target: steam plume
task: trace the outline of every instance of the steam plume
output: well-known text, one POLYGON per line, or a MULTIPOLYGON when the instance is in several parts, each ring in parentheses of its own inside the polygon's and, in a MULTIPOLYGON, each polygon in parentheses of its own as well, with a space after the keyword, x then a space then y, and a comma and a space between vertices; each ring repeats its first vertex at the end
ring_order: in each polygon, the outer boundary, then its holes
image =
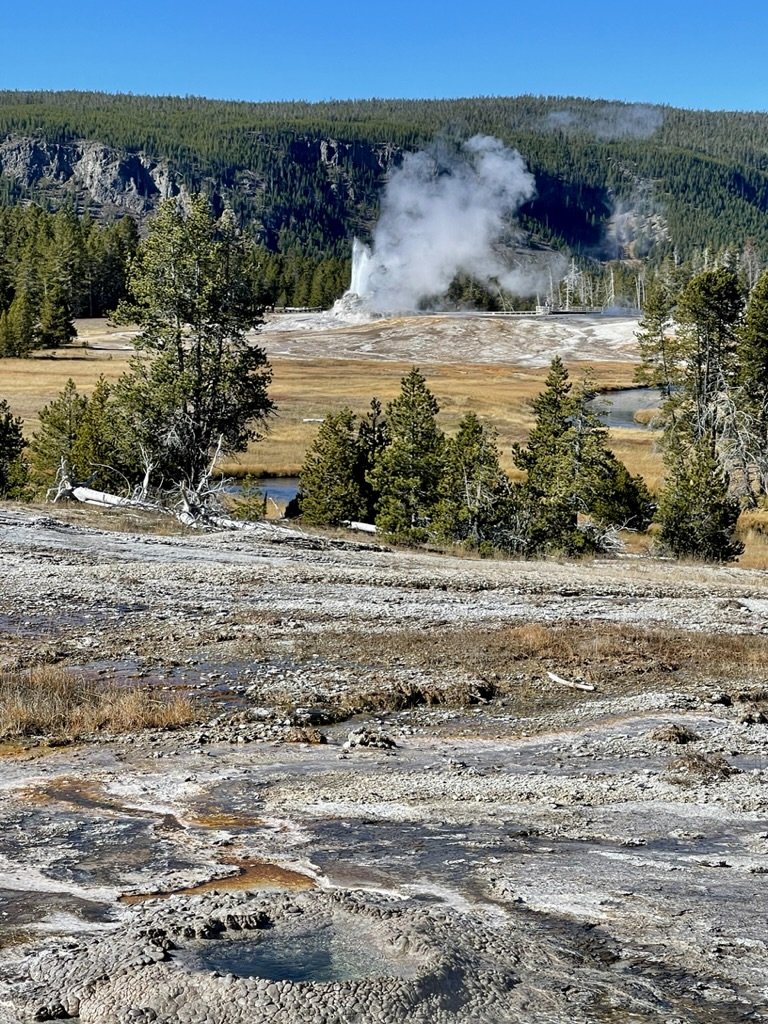
POLYGON ((646 139, 651 137, 664 125, 664 114, 660 108, 643 104, 605 104, 593 103, 583 107, 551 111, 547 116, 544 123, 546 127, 569 133, 583 132, 605 141, 624 139, 646 139))
POLYGON ((355 239, 351 289, 374 311, 388 313, 416 310, 423 299, 444 294, 457 273, 463 272, 486 284, 493 281, 507 291, 530 294, 537 290, 529 269, 511 268, 500 252, 502 241, 510 242, 510 216, 535 193, 535 182, 519 153, 504 146, 498 139, 478 135, 465 142, 458 156, 448 160, 423 152, 406 155, 401 166, 392 173, 382 200, 381 215, 374 232, 372 249, 355 239))

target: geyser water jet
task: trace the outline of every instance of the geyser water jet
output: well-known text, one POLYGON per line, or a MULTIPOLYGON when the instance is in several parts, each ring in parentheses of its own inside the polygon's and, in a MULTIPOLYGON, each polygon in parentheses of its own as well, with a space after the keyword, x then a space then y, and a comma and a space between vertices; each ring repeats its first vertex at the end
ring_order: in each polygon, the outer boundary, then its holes
POLYGON ((371 251, 368 246, 357 238, 354 237, 352 251, 352 266, 349 292, 362 298, 367 294, 368 278, 371 265, 371 251))

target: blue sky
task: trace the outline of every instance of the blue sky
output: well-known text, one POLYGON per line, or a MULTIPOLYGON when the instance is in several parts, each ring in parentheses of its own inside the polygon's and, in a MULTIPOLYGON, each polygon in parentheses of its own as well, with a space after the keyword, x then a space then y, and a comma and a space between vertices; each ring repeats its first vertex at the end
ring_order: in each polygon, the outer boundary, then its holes
POLYGON ((712 0, 627 3, 499 0, 382 0, 264 1, 137 0, 123 3, 10 0, 0 22, 0 89, 75 89, 257 100, 386 97, 445 97, 518 94, 573 95, 711 109, 765 110, 768 106, 768 4, 761 0, 725 5, 712 0))

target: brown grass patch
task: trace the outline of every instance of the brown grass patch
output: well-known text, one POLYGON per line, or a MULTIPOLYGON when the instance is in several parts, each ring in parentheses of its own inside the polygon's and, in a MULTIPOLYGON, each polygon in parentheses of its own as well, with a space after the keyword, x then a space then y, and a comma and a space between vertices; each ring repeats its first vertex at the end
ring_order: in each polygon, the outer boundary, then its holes
POLYGON ((648 738, 655 742, 674 744, 687 744, 698 740, 701 738, 692 730, 686 726, 670 723, 652 730, 648 734, 648 738))
MULTIPOLYGON (((224 469, 266 475, 292 475, 298 472, 306 451, 316 435, 320 420, 329 412, 348 404, 358 415, 365 415, 372 397, 377 396, 385 404, 399 393, 401 378, 411 370, 411 363, 379 360, 286 359, 272 358, 274 375, 271 393, 278 406, 278 415, 270 422, 265 439, 224 469)), ((496 429, 504 470, 515 472, 509 453, 512 444, 526 439, 533 422, 531 402, 543 389, 547 368, 527 368, 501 365, 452 363, 425 365, 423 372, 441 407, 440 424, 449 435, 455 433, 460 419, 470 410, 476 412, 483 422, 496 429)), ((634 371, 634 363, 604 363, 593 367, 599 387, 630 386, 634 371)), ((583 364, 572 367, 573 377, 578 379, 583 370, 583 364)), ((646 438, 637 447, 649 448, 651 439, 646 438)), ((633 473, 640 470, 630 466, 633 473)))
POLYGON ((339 710, 342 720, 357 714, 387 711, 398 711, 422 707, 438 707, 442 706, 464 708, 489 702, 496 696, 497 688, 494 682, 482 681, 471 681, 449 682, 444 685, 432 685, 419 683, 398 681, 392 686, 376 689, 342 702, 339 710))
POLYGON ((188 724, 196 718, 195 706, 187 696, 166 694, 146 686, 124 687, 105 682, 93 682, 59 668, 43 666, 24 670, 0 670, 0 739, 9 740, 32 737, 61 737, 72 740, 103 731, 114 733, 154 728, 169 729, 188 724))
MULTIPOLYGON (((637 692, 657 684, 697 690, 720 679, 740 687, 763 681, 768 671, 768 636, 706 635, 612 623, 589 624, 571 623, 531 623, 500 628, 484 627, 413 629, 375 635, 375 645, 367 634, 328 629, 299 639, 296 652, 306 660, 317 654, 333 665, 342 650, 345 665, 354 664, 379 673, 390 667, 418 669, 445 675, 446 684, 414 696, 409 691, 410 683, 381 687, 381 702, 392 709, 434 703, 462 705, 491 698, 493 693, 478 692, 478 685, 487 684, 501 695, 519 695, 524 681, 536 680, 537 699, 553 691, 546 681, 547 670, 591 683, 606 693, 637 692), (458 671, 470 676, 469 682, 449 683, 458 671)), ((559 702, 585 698, 575 692, 558 690, 555 699, 559 702)), ((375 711, 378 690, 369 693, 366 708, 375 711)))
POLYGON ((752 568, 763 569, 768 568, 768 510, 759 509, 743 512, 739 518, 737 532, 738 538, 744 543, 744 551, 738 560, 738 564, 745 568, 752 568))
POLYGON ((653 426, 658 420, 660 410, 658 409, 640 409, 635 412, 633 416, 634 421, 640 425, 645 426, 653 426))
MULTIPOLYGON (((268 425, 266 438, 224 467, 227 472, 293 476, 298 470, 324 416, 346 404, 363 416, 375 395, 385 404, 399 393, 401 378, 411 369, 412 363, 377 359, 283 358, 272 356, 273 382, 269 391, 279 410, 268 425)), ((79 335, 74 344, 30 359, 3 360, 3 394, 15 414, 24 417, 27 436, 39 427, 39 410, 59 394, 70 376, 80 391, 89 394, 102 374, 111 382, 126 370, 133 351, 125 348, 134 332, 98 320, 77 322, 79 335)), ((533 420, 530 402, 542 389, 548 368, 458 363, 425 365, 425 376, 441 407, 440 423, 449 434, 454 433, 462 416, 471 410, 498 431, 504 469, 514 470, 508 452, 512 443, 526 439, 533 420)), ((633 386, 634 363, 594 363, 595 380, 601 389, 633 386)), ((638 431, 639 438, 629 447, 643 449, 650 447, 650 437, 638 431)), ((570 367, 574 379, 578 381, 586 364, 578 363, 570 367)), ((629 464, 632 473, 641 471, 633 464, 629 464)))
POLYGON ((73 379, 81 393, 90 394, 102 374, 111 384, 127 369, 130 353, 116 353, 98 352, 82 347, 69 346, 60 350, 44 351, 30 358, 2 360, 3 396, 8 402, 14 414, 23 418, 25 435, 29 436, 39 428, 39 411, 58 396, 69 378, 73 379))
POLYGON ((324 744, 328 743, 327 736, 318 729, 314 727, 302 726, 294 726, 285 734, 285 742, 316 745, 317 744, 324 744))
MULTIPOLYGON (((268 423, 264 440, 252 446, 240 457, 223 464, 225 474, 291 476, 297 474, 321 420, 329 412, 348 404, 358 415, 364 415, 373 395, 385 403, 397 395, 402 377, 411 369, 411 363, 372 359, 291 359, 272 357, 273 375, 271 394, 279 413, 268 423)), ((462 416, 470 409, 497 431, 503 468, 515 479, 521 478, 509 455, 513 442, 524 442, 533 423, 531 403, 543 387, 547 369, 499 365, 450 363, 424 366, 428 384, 441 405, 440 423, 449 435, 454 433, 462 416)), ((23 417, 27 436, 39 427, 39 410, 59 394, 70 376, 83 393, 89 394, 102 374, 112 381, 126 370, 132 351, 126 350, 132 331, 110 326, 106 321, 78 321, 79 338, 74 345, 30 359, 3 359, 3 394, 15 414, 23 417)), ((640 474, 654 493, 662 486, 665 473, 655 431, 617 428, 610 432, 611 448, 633 474, 640 474)), ((739 534, 746 547, 738 563, 745 568, 768 568, 768 512, 746 513, 740 519, 739 534)), ((160 518, 153 524, 130 513, 95 512, 96 521, 114 529, 174 532, 179 528, 169 519, 160 518)), ((635 363, 594 363, 595 382, 602 389, 632 387, 635 363)), ((585 364, 573 364, 570 368, 575 381, 579 379, 585 364)), ((630 539, 630 548, 645 550, 647 543, 630 539)), ((641 422, 652 412, 645 410, 636 417, 641 422)))

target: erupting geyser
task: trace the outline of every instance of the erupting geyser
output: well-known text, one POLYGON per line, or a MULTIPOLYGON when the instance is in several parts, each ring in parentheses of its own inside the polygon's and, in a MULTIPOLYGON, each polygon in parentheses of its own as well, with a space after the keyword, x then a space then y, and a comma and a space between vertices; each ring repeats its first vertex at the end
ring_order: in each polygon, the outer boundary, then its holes
POLYGON ((351 276, 349 292, 361 298, 367 295, 368 277, 372 262, 371 249, 356 237, 353 242, 351 276))
POLYGON ((353 295, 365 309, 384 314, 417 310, 425 299, 442 296, 460 271, 479 281, 512 292, 530 294, 538 287, 531 268, 511 267, 503 249, 508 253, 514 240, 511 218, 521 204, 533 196, 536 184, 519 153, 492 137, 474 136, 456 152, 406 154, 401 166, 393 171, 382 198, 380 218, 375 229, 371 249, 355 238, 350 289, 342 303, 345 308, 354 305, 353 295))

